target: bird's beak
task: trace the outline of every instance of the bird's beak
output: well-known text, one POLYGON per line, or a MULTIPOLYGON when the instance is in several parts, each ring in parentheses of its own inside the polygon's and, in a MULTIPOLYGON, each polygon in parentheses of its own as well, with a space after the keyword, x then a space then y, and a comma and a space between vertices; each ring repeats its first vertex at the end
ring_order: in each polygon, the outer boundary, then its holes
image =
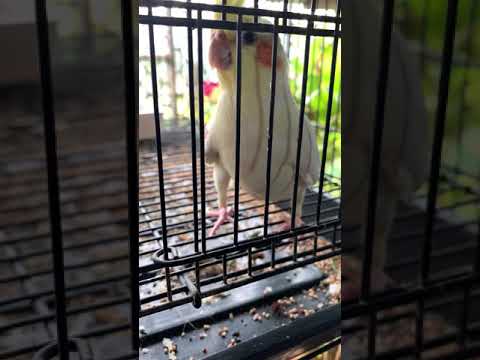
POLYGON ((225 70, 229 68, 232 63, 232 52, 230 46, 230 42, 227 37, 226 33, 222 30, 217 30, 212 32, 211 42, 209 50, 209 61, 211 66, 220 70, 225 70))

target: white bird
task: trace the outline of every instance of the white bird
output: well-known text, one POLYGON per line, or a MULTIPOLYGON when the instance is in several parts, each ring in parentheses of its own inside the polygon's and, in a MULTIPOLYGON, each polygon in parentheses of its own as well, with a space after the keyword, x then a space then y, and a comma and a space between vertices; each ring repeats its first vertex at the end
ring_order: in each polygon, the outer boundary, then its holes
MULTIPOLYGON (((374 4, 370 1, 362 0, 343 1, 342 20, 342 199, 342 242, 345 247, 364 245, 370 171, 370 167, 372 156, 377 84, 379 69, 379 56, 381 25, 381 16, 374 4)), ((382 290, 386 286, 387 278, 383 276, 386 254, 386 246, 399 201, 408 201, 426 178, 429 167, 429 142, 426 112, 423 99, 421 79, 418 70, 418 65, 404 38, 394 29, 392 36, 382 145, 375 229, 374 235, 372 287, 374 291, 382 290)), ((342 298, 351 298, 358 295, 360 273, 352 274, 360 269, 356 259, 343 255, 342 260, 342 274, 349 273, 355 278, 354 283, 342 289, 342 298)))
MULTIPOLYGON (((242 40, 241 65, 241 119, 240 142, 240 187, 261 201, 264 199, 266 189, 267 135, 270 107, 272 48, 272 34, 244 32, 242 40)), ((226 221, 231 221, 232 209, 227 207, 227 191, 231 180, 235 175, 236 101, 236 32, 216 30, 212 32, 209 54, 210 64, 217 70, 221 87, 221 91, 215 115, 209 126, 206 147, 206 161, 214 166, 214 180, 218 196, 218 210, 210 211, 208 215, 219 217, 209 234, 213 235, 220 225, 226 221)), ((279 40, 277 54, 273 136, 271 174, 270 201, 278 201, 291 199, 293 194, 299 124, 299 109, 292 96, 288 82, 288 65, 286 56, 279 40)), ((301 225, 302 207, 306 188, 318 180, 320 169, 320 157, 317 147, 315 133, 306 115, 304 119, 295 224, 301 225)), ((287 216, 283 229, 288 229, 291 221, 287 216)), ((245 21, 251 20, 246 17, 245 21)))

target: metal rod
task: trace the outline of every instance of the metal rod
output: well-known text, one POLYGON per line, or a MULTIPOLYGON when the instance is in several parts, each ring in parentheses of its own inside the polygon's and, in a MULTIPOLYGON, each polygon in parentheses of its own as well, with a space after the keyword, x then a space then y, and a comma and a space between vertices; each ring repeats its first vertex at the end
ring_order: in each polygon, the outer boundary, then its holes
POLYGON ((312 15, 288 11, 287 7, 289 2, 288 0, 284 0, 284 11, 278 11, 263 9, 254 9, 245 7, 227 6, 222 1, 222 5, 216 5, 197 2, 187 3, 181 1, 169 0, 141 0, 142 6, 152 6, 173 7, 183 9, 189 8, 193 10, 214 12, 219 13, 224 13, 224 12, 233 14, 247 16, 245 15, 256 16, 254 15, 269 17, 282 17, 290 19, 307 20, 315 21, 332 22, 332 23, 336 21, 335 17, 312 15))
MULTIPOLYGON (((310 36, 307 31, 305 43, 302 84, 299 117, 299 125, 297 139, 295 175, 294 179, 293 196, 292 202, 291 225, 290 223, 291 231, 295 229, 296 225, 296 211, 298 195, 299 175, 301 160, 301 155, 303 134, 305 111, 306 93, 308 78, 310 47, 310 36)), ((298 239, 296 236, 293 251, 295 260, 296 260, 298 244, 298 239)), ((313 25, 310 20, 306 29, 311 30, 313 25)))
MULTIPOLYGON (((219 29, 235 31, 236 29, 236 23, 234 22, 217 20, 208 20, 204 19, 199 21, 194 19, 170 17, 163 16, 149 17, 146 15, 139 15, 140 24, 147 24, 151 23, 159 25, 181 27, 196 26, 201 25, 202 28, 219 29)), ((295 26, 278 25, 277 33, 289 34, 306 35, 307 33, 312 36, 334 37, 334 34, 332 30, 311 28, 311 29, 295 26)), ((273 33, 273 25, 261 23, 243 23, 242 28, 243 31, 249 31, 269 33, 273 33)), ((269 16, 272 17, 271 13, 269 16)))
POLYGON ((431 250, 432 237, 434 221, 436 213, 436 206, 439 180, 442 150, 447 106, 448 101, 449 83, 455 34, 458 0, 449 0, 446 21, 446 31, 444 40, 443 57, 438 93, 438 104, 435 119, 435 127, 432 156, 431 161, 431 168, 429 180, 429 188, 427 200, 427 207, 425 233, 425 239, 422 251, 422 257, 421 284, 427 280, 430 267, 430 262, 429 257, 431 250))
MULTIPOLYGON (((188 65, 189 87, 189 95, 191 134, 192 183, 193 208, 194 222, 194 250, 197 254, 199 251, 199 240, 198 207, 198 192, 197 169, 197 161, 196 156, 197 152, 196 147, 196 132, 195 115, 194 74, 193 61, 194 63, 193 50, 193 34, 192 27, 189 26, 187 30, 188 52, 188 65)), ((198 261, 195 265, 195 280, 198 292, 200 292, 200 274, 198 261)), ((187 16, 190 20, 192 17, 191 9, 187 8, 187 16)))
POLYGON ((207 251, 206 240, 207 236, 206 231, 206 210, 205 187, 205 134, 204 111, 203 81, 203 39, 201 22, 202 18, 202 13, 199 9, 197 21, 198 65, 199 106, 200 138, 200 168, 201 180, 200 178, 201 186, 201 217, 202 221, 201 234, 202 251, 205 255, 207 251))
MULTIPOLYGON (((236 34, 236 52, 237 50, 236 58, 236 123, 235 142, 236 146, 235 151, 235 171, 234 182, 235 186, 234 205, 234 245, 238 245, 238 219, 239 213, 240 169, 240 157, 241 135, 241 98, 242 60, 241 56, 242 44, 242 14, 238 15, 236 34)), ((249 262, 249 264, 249 270, 251 267, 249 262)))
POLYGON ((54 273, 54 280, 56 315, 58 351, 61 360, 69 360, 69 351, 68 347, 69 341, 66 309, 64 267, 63 247, 61 213, 56 136, 54 102, 49 41, 49 35, 47 9, 45 0, 36 0, 36 18, 40 72, 42 93, 43 114, 45 145, 47 168, 48 190, 50 222, 50 229, 52 245, 54 273))
MULTIPOLYGON (((196 135, 195 112, 194 78, 194 73, 193 64, 194 60, 193 55, 193 48, 192 27, 188 27, 187 31, 188 51, 188 65, 189 87, 189 94, 191 134, 192 183, 193 206, 194 220, 194 231, 195 229, 194 238, 195 242, 194 246, 195 252, 199 252, 198 235, 198 199, 197 164, 196 153, 197 155, 196 144, 196 135)), ((192 16, 190 7, 187 11, 187 16, 190 20, 192 16)))
MULTIPOLYGON (((323 190, 325 178, 325 170, 327 159, 328 147, 328 143, 330 131, 330 127, 333 103, 334 89, 336 68, 337 54, 339 34, 338 35, 339 27, 339 22, 337 22, 335 26, 335 34, 333 46, 329 87, 329 94, 327 103, 326 118, 325 128, 323 138, 322 154, 319 184, 317 210, 317 216, 316 220, 318 225, 320 222, 320 212, 323 194, 323 190)), ((337 15, 340 16, 341 12, 341 0, 337 0, 337 15)))
MULTIPOLYGON (((153 24, 149 24, 149 36, 150 54, 151 66, 152 96, 154 111, 156 142, 157 165, 158 169, 158 177, 161 213, 161 223, 163 254, 165 260, 169 260, 169 253, 166 214, 167 214, 165 196, 164 176, 163 171, 163 162, 162 143, 161 132, 160 117, 158 103, 157 71, 156 66, 155 40, 153 24)), ((167 276, 166 282, 169 301, 172 299, 171 292, 171 284, 170 277, 167 276)), ((151 6, 147 9, 151 16, 152 10, 151 6)), ((167 274, 169 271, 168 267, 165 270, 167 274)))
MULTIPOLYGON (((430 257, 432 246, 433 228, 436 212, 436 208, 438 188, 444 132, 448 99, 449 84, 454 46, 456 21, 458 8, 458 0, 449 0, 448 3, 442 60, 441 74, 438 91, 438 102, 435 120, 434 140, 433 140, 431 164, 427 202, 427 208, 425 226, 425 238, 423 243, 421 267, 420 280, 420 285, 424 286, 428 279, 430 268, 430 257)), ((423 349, 424 341, 423 337, 424 323, 424 302, 422 298, 417 304, 416 341, 416 356, 420 359, 423 349)))
POLYGON ((134 46, 135 42, 133 36, 133 14, 131 1, 123 0, 121 4, 122 8, 122 29, 125 85, 125 98, 127 157, 128 183, 128 212, 129 256, 131 277, 130 281, 131 305, 131 320, 132 344, 133 350, 139 351, 139 314, 140 308, 139 301, 140 297, 138 284, 139 280, 138 231, 139 227, 138 223, 139 219, 138 202, 139 177, 138 173, 139 169, 138 164, 138 125, 136 101, 136 93, 137 83, 135 80, 135 63, 134 59, 135 53, 134 46))
POLYGON ((387 89, 387 85, 390 56, 390 48, 394 7, 394 0, 385 0, 384 4, 381 33, 381 39, 379 53, 379 74, 377 82, 377 88, 375 114, 375 120, 373 138, 372 160, 371 164, 368 197, 368 205, 366 222, 365 241, 365 254, 363 262, 362 277, 362 290, 361 295, 362 299, 366 301, 370 295, 370 287, 372 260, 372 254, 374 246, 374 233, 377 202, 377 195, 380 167, 380 155, 382 147, 382 143, 384 120, 384 112, 387 89))
MULTIPOLYGON (((270 110, 269 116, 267 148, 267 157, 266 180, 265 202, 264 211, 264 220, 263 235, 266 239, 268 235, 269 212, 270 198, 271 176, 272 147, 273 141, 274 113, 276 89, 276 69, 278 49, 278 35, 276 31, 278 25, 279 19, 275 18, 274 22, 273 47, 271 81, 270 110)), ((271 264, 273 268, 275 265, 275 244, 272 239, 271 248, 271 264)))

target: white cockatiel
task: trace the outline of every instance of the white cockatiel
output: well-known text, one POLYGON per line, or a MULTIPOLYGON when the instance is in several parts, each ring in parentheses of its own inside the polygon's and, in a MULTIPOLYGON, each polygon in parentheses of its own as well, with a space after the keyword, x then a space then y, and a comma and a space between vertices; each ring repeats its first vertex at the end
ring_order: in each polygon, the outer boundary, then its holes
MULTIPOLYGON (((241 58, 241 119, 240 142, 240 185, 242 189, 260 200, 264 199, 266 190, 267 134, 269 121, 271 84, 271 69, 273 46, 272 34, 262 33, 243 32, 241 58)), ((227 192, 230 182, 235 176, 236 101, 236 31, 212 30, 209 52, 209 62, 217 71, 221 87, 221 91, 215 115, 210 124, 206 141, 206 161, 214 166, 214 180, 218 196, 218 210, 210 211, 209 216, 219 217, 210 232, 211 236, 223 222, 231 220, 232 210, 227 207, 227 192)), ((299 123, 299 109, 290 91, 288 81, 288 63, 282 46, 278 40, 276 72, 276 94, 275 98, 271 174, 270 201, 276 201, 292 199, 294 184, 299 123)), ((306 188, 315 183, 319 176, 320 168, 320 157, 317 147, 315 133, 306 116, 304 122, 298 189, 298 200, 296 206, 296 224, 301 224, 302 207, 306 188)), ((287 216, 284 229, 288 228, 290 221, 287 216)), ((244 22, 253 21, 249 17, 245 17, 244 22)), ((229 14, 234 22, 237 17, 229 14)))
MULTIPOLYGON (((379 72, 379 54, 382 14, 375 5, 382 5, 379 0, 376 4, 369 0, 343 0, 342 21, 342 229, 342 243, 345 248, 361 246, 356 258, 363 256, 365 238, 369 182, 373 144, 373 135, 378 76, 379 72)), ((424 182, 429 170, 429 142, 426 113, 423 99, 421 78, 418 72, 418 65, 405 40, 394 29, 391 41, 390 61, 386 99, 383 138, 381 153, 376 218, 374 234, 372 288, 375 292, 384 289, 388 280, 383 276, 386 254, 386 245, 396 212, 398 201, 408 201, 418 187, 424 182)), ((357 297, 359 291, 361 273, 359 263, 355 258, 342 255, 342 273, 351 278, 348 286, 342 286, 342 299, 357 297)))

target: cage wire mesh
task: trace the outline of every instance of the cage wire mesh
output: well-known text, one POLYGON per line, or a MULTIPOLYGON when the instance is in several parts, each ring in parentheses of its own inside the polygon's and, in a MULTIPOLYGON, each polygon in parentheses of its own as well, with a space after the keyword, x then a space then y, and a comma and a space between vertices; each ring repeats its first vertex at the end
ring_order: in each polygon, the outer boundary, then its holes
MULTIPOLYGON (((151 98, 161 100, 159 94, 169 94, 167 102, 145 102, 141 121, 154 120, 154 150, 137 152, 134 51, 131 2, 122 1, 125 54, 130 226, 130 257, 126 254, 69 262, 80 251, 96 254, 99 247, 126 240, 107 236, 80 243, 63 242, 61 233, 84 240, 86 231, 126 225, 117 219, 77 225, 74 215, 92 212, 91 208, 70 213, 64 206, 75 203, 74 196, 59 199, 54 115, 45 1, 37 0, 37 23, 48 169, 43 187, 29 187, 38 178, 36 161, 30 162, 25 177, 5 180, 36 199, 47 190, 50 217, 36 212, 33 202, 22 208, 15 207, 11 194, 2 194, 4 213, 33 211, 28 220, 2 224, 2 285, 9 291, 1 301, 2 358, 49 358, 58 351, 63 359, 70 348, 90 357, 88 345, 102 337, 133 328, 132 344, 138 349, 139 334, 146 344, 152 329, 137 325, 153 317, 162 320, 168 309, 187 309, 180 306, 219 304, 224 294, 243 285, 261 284, 259 301, 265 302, 268 295, 281 296, 292 289, 288 283, 284 289, 269 289, 263 281, 302 267, 296 276, 310 272, 314 275, 297 284, 317 284, 322 277, 307 264, 323 264, 340 253, 339 198, 341 187, 338 158, 340 151, 340 98, 334 52, 336 40, 339 54, 340 28, 336 12, 324 12, 320 3, 316 10, 290 2, 255 2, 249 7, 222 7, 200 2, 142 1, 139 19, 149 38, 162 36, 163 26, 167 37, 165 53, 147 43, 147 54, 140 54, 140 73, 145 69, 160 78, 167 74, 170 92, 160 80, 151 98), (236 232, 227 224, 218 236, 206 237, 206 231, 211 225, 202 207, 216 200, 209 167, 202 165, 203 129, 210 116, 208 102, 215 103, 215 79, 211 78, 201 52, 207 29, 224 28, 236 31, 256 30, 277 35, 288 55, 292 92, 318 130, 319 144, 329 146, 326 155, 323 189, 306 193, 305 225, 287 233, 275 233, 276 213, 289 208, 288 202, 270 205, 265 237, 264 206, 242 190, 228 193, 241 211, 235 214, 236 232), (85 325, 85 316, 103 317, 98 312, 131 300, 131 319, 85 325), (266 25, 210 20, 214 12, 271 18, 273 25, 266 25), (97 278, 95 267, 117 263, 122 269, 111 276, 97 278), (90 272, 87 281, 65 285, 65 281, 80 270, 90 272), (111 301, 94 302, 95 294, 111 293, 111 301), (30 269, 35 260, 48 264, 40 273, 30 269), (183 29, 187 50, 174 39, 183 29), (62 233, 59 215, 63 213, 68 224, 62 233), (82 324, 75 330, 66 327, 77 320, 82 324), (310 55, 304 56, 308 38, 310 55), (129 258, 131 271, 123 271, 129 258), (319 222, 316 211, 322 199, 319 222), (69 304, 85 295, 89 299, 69 304), (300 87, 295 77, 303 78, 300 87), (124 284, 130 278, 130 290, 124 284)), ((421 40, 412 44, 420 56, 432 133, 430 178, 411 204, 401 204, 388 245, 395 247, 384 269, 398 287, 374 296, 363 290, 361 300, 343 304, 343 354, 355 358, 397 358, 401 357, 464 358, 479 356, 477 308, 479 198, 478 153, 475 149, 478 130, 475 124, 476 42, 478 4, 475 0, 422 1, 419 7, 412 1, 389 0, 384 3, 382 38, 385 42, 380 64, 387 56, 389 35, 394 19, 406 35, 421 40), (413 33, 408 24, 420 24, 420 34, 413 33), (440 26, 444 31, 439 39, 433 34, 440 26)), ((63 160, 72 167, 65 169, 66 189, 107 186, 113 169, 90 162, 103 156, 93 151, 85 158, 72 153, 63 160), (77 183, 78 164, 84 161, 107 176, 102 184, 77 183)), ((293 311, 291 298, 276 300, 290 319, 305 316, 304 328, 330 313, 319 308, 314 315, 309 308, 293 311)), ((305 295, 317 306, 319 299, 327 304, 336 303, 321 286, 312 286, 305 295)), ((157 331, 159 335, 184 328, 184 318, 157 331)), ((113 190, 112 196, 126 193, 124 187, 113 190)), ((112 157, 111 168, 123 172, 112 157)), ((250 292, 242 304, 249 306, 250 292)), ((221 317, 231 310, 217 311, 221 317)), ((338 339, 335 334, 323 342, 338 339)), ((117 358, 136 357, 130 353, 117 358)), ((201 319, 189 318, 192 324, 201 319)), ((115 204, 110 210, 117 215, 115 204)))
MULTIPOLYGON (((137 351, 132 351, 130 311, 129 267, 125 151, 124 139, 115 136, 119 119, 125 114, 112 104, 125 97, 121 88, 101 96, 94 90, 86 101, 80 95, 73 100, 67 95, 68 102, 61 95, 63 88, 59 84, 64 64, 57 56, 59 44, 55 42, 57 33, 51 19, 52 2, 37 0, 29 3, 22 17, 26 22, 1 28, 2 34, 10 28, 12 34, 20 34, 30 42, 21 42, 26 51, 31 51, 35 60, 35 85, 41 92, 27 95, 29 104, 41 97, 42 112, 17 104, 16 95, 6 101, 2 96, 2 111, 5 117, 2 123, 2 142, 0 227, 0 293, 0 359, 32 359, 69 358, 96 358, 137 358, 137 351), (82 135, 91 133, 94 128, 98 133, 78 140, 82 135)), ((111 62, 104 75, 118 74, 111 62)), ((89 75, 90 66, 83 66, 83 73, 89 75)), ((12 6, 18 12, 25 8, 12 6)), ((132 65, 128 71, 135 74, 132 65)), ((74 45, 78 45, 78 39, 73 40, 74 45)), ((132 49, 129 56, 135 57, 132 49)))
MULTIPOLYGON (((339 301, 339 275, 340 233, 339 198, 341 189, 340 172, 340 17, 335 1, 302 3, 283 1, 257 1, 243 4, 166 1, 144 1, 139 7, 140 136, 144 139, 140 154, 139 209, 139 257, 141 342, 147 351, 140 356, 144 358, 159 356, 154 347, 165 337, 175 335, 182 349, 188 348, 179 335, 207 322, 237 316, 240 324, 241 312, 255 305, 270 304, 292 292, 309 289, 310 298, 301 309, 294 306, 296 300, 287 300, 279 316, 271 311, 255 311, 248 317, 264 321, 263 332, 273 329, 280 323, 322 312, 325 306, 325 318, 332 318, 331 307, 339 301), (205 211, 216 206, 217 196, 212 174, 212 167, 205 164, 205 128, 212 120, 214 108, 219 99, 219 80, 207 60, 211 31, 218 29, 236 31, 239 39, 242 33, 255 32, 267 35, 282 45, 288 59, 289 86, 302 114, 307 115, 313 127, 324 165, 306 195, 303 210, 304 225, 285 232, 279 230, 283 213, 291 210, 291 197, 264 205, 264 197, 254 196, 241 188, 233 178, 227 201, 235 208, 232 224, 223 224, 217 235, 208 235, 213 223, 205 211)), ((324 339, 325 343, 337 339, 330 323, 331 338, 324 339)), ((188 358, 189 350, 183 350, 176 355, 188 358)), ((202 357, 201 347, 190 353, 202 357)), ((221 350, 232 344, 225 340, 221 350)), ((207 335, 192 333, 203 340, 207 335)), ((260 136, 268 137, 268 127, 260 136)), ((272 71, 271 81, 275 81, 276 72, 272 71)), ((273 50, 273 59, 281 50, 273 50)), ((231 339, 235 346, 241 339, 231 339)), ((207 339, 204 346, 215 342, 207 339)), ((240 151, 240 143, 236 143, 236 151, 240 151)))
MULTIPOLYGON (((366 255, 376 245, 373 241, 365 251, 360 270, 354 277, 342 282, 342 286, 350 281, 357 281, 361 286, 358 298, 348 302, 342 301, 342 355, 349 359, 386 358, 414 358, 445 359, 478 358, 478 313, 475 309, 478 271, 479 202, 478 153, 470 139, 478 134, 478 126, 475 122, 474 78, 476 73, 475 56, 478 50, 473 38, 478 31, 478 1, 380 1, 383 10, 382 37, 382 49, 376 74, 386 82, 391 81, 380 69, 388 62, 389 34, 394 28, 405 36, 420 61, 422 84, 431 132, 428 175, 425 184, 417 192, 411 202, 400 202, 388 242, 387 258, 384 271, 391 280, 390 287, 379 293, 373 293, 371 286, 366 282, 372 259, 366 255)), ((385 99, 378 95, 386 90, 380 79, 377 89, 377 106, 383 106, 385 99)), ((375 124, 387 124, 380 111, 375 124)), ((347 241, 344 233, 342 240, 345 255, 347 241)), ((375 138, 378 144, 382 136, 375 138)), ((366 236, 374 237, 372 231, 366 236)))

